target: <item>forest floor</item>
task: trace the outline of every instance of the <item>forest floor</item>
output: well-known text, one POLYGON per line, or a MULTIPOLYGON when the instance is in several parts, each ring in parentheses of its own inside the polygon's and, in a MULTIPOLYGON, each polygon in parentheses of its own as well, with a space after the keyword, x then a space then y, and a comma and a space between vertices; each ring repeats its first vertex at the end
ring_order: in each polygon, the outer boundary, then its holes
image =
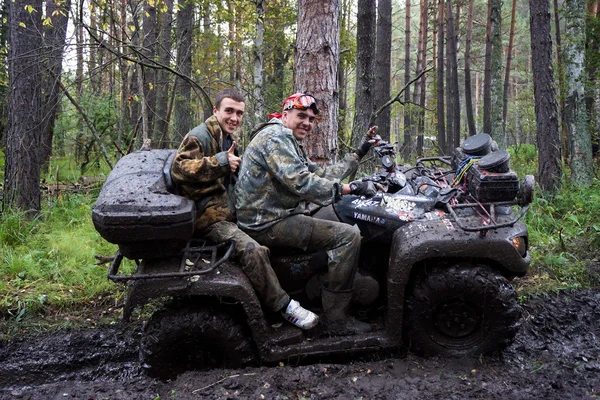
POLYGON ((409 354, 405 357, 382 356, 350 359, 343 363, 322 362, 308 365, 281 365, 187 372, 172 381, 164 382, 145 377, 137 361, 140 324, 118 325, 90 329, 75 329, 24 337, 0 346, 0 399, 289 399, 533 399, 592 399, 600 397, 600 289, 575 291, 564 291, 549 295, 530 298, 524 305, 523 324, 513 344, 501 354, 475 359, 454 359, 422 358, 409 354))

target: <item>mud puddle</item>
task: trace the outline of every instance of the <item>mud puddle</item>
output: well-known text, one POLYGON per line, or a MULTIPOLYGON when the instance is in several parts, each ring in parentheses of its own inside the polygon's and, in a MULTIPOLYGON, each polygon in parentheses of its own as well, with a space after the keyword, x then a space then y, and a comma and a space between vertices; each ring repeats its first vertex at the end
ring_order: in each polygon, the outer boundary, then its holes
POLYGON ((514 344, 501 354, 477 359, 444 360, 435 358, 425 359, 410 354, 405 358, 375 356, 370 359, 355 358, 344 364, 324 363, 300 366, 284 365, 233 370, 190 371, 169 382, 163 382, 145 377, 137 361, 137 346, 140 334, 139 325, 84 329, 25 338, 16 342, 5 344, 0 348, 0 399, 298 399, 529 399, 534 398, 557 399, 600 399, 600 290, 562 292, 548 296, 532 298, 525 304, 523 324, 514 344))

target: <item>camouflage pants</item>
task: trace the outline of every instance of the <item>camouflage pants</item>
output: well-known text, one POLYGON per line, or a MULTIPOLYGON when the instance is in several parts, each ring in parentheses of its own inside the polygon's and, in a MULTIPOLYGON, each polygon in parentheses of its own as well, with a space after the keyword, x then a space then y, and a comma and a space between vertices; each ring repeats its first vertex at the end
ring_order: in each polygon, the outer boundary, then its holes
POLYGON ((338 222, 324 220, 302 215, 293 215, 262 231, 249 231, 248 234, 265 246, 272 247, 282 246, 296 248, 309 252, 314 252, 325 249, 328 257, 328 289, 335 291, 341 291, 351 289, 353 285, 353 281, 359 258, 361 237, 358 228, 338 222))
POLYGON ((278 279, 270 264, 269 253, 268 248, 262 246, 241 230, 232 222, 222 221, 213 224, 203 230, 200 235, 216 244, 231 240, 234 242, 233 259, 241 264, 242 269, 248 277, 262 302, 272 311, 278 311, 288 304, 290 297, 281 287, 278 279))

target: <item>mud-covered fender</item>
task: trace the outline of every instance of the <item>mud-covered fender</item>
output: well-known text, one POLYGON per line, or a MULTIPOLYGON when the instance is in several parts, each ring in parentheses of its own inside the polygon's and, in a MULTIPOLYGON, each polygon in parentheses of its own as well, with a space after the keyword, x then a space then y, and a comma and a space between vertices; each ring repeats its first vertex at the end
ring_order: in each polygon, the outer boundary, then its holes
POLYGON ((522 236, 527 237, 527 229, 524 223, 518 222, 512 226, 488 231, 483 236, 478 232, 467 232, 462 230, 451 221, 446 219, 415 221, 396 230, 393 236, 390 254, 387 286, 388 304, 387 327, 397 327, 396 332, 401 335, 405 291, 413 266, 422 261, 430 259, 466 259, 500 266, 509 274, 523 275, 527 270, 530 263, 530 255, 528 251, 522 257, 511 242, 511 238, 522 236))

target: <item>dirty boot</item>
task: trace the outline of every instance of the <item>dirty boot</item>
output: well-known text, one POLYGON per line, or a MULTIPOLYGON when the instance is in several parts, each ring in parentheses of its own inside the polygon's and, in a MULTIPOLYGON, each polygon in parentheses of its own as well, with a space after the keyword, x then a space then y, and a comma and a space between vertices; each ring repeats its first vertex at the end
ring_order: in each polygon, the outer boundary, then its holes
POLYGON ((310 329, 317 325, 319 318, 316 314, 304 308, 295 300, 291 299, 287 306, 281 311, 282 316, 288 321, 300 328, 305 330, 310 329))
POLYGON ((332 291, 323 287, 322 290, 322 302, 324 314, 323 317, 325 325, 325 329, 332 335, 349 335, 367 333, 371 331, 371 326, 352 317, 348 313, 349 308, 352 297, 352 290, 338 291, 332 291))

